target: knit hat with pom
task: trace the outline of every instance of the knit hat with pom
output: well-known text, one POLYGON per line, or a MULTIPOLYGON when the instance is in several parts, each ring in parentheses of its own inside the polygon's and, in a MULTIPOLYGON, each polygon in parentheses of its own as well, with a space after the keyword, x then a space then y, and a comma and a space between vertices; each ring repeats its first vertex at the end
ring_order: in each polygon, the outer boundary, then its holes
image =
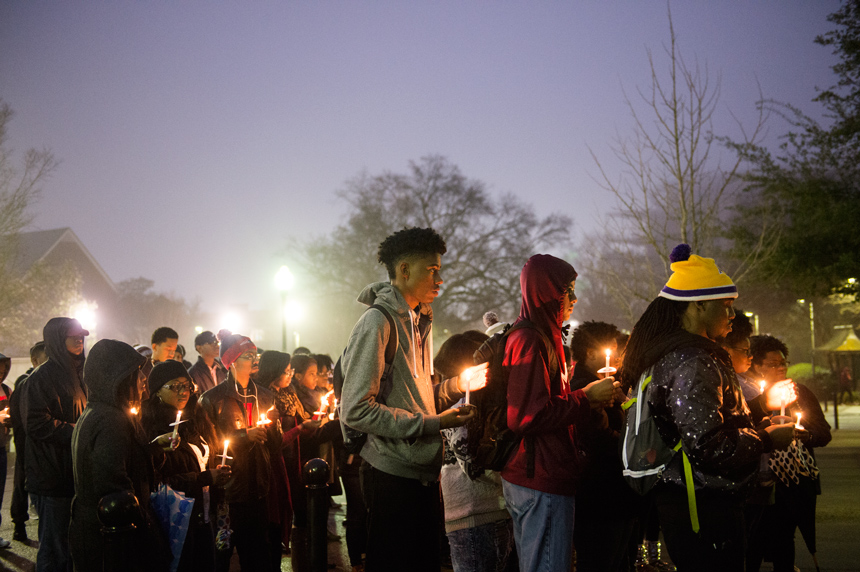
POLYGON ((691 253, 691 247, 686 244, 680 244, 672 250, 670 257, 672 274, 659 294, 660 297, 681 301, 695 301, 731 298, 737 298, 738 294, 737 289, 730 277, 720 271, 713 259, 701 257, 691 253))

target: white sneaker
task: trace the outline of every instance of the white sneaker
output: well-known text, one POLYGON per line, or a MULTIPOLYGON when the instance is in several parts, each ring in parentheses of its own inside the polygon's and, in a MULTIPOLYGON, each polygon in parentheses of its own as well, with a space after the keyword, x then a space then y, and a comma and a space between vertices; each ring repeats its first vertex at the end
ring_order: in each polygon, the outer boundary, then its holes
POLYGON ((0 549, 5 549, 10 547, 11 545, 11 541, 0 538, 0 549))

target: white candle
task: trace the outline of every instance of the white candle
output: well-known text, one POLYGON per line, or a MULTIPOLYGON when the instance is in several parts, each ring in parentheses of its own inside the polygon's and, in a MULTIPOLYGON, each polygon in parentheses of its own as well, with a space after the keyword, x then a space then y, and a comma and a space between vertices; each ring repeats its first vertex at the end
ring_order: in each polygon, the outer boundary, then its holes
POLYGON ((606 348, 605 352, 606 358, 606 366, 605 366, 607 369, 611 367, 610 360, 611 353, 611 349, 606 348))
POLYGON ((781 394, 781 407, 780 414, 781 416, 785 416, 785 412, 786 404, 788 398, 787 394, 788 390, 787 388, 783 388, 781 394))
POLYGON ((763 380, 759 382, 760 389, 760 393, 763 394, 764 394, 766 385, 766 381, 763 380))
POLYGON ((228 450, 229 440, 224 440, 224 448, 223 453, 224 454, 220 455, 221 459, 221 465, 225 465, 226 463, 226 459, 230 459, 227 454, 228 450))
POLYGON ((797 415, 797 419, 796 428, 800 430, 804 430, 804 428, 801 424, 801 420, 802 414, 801 412, 797 412, 796 415, 797 415))
POLYGON ((472 372, 471 368, 469 368, 464 371, 462 375, 465 377, 467 386, 465 392, 465 399, 464 401, 465 405, 470 405, 470 388, 471 384, 472 372))
POLYGON ((172 441, 176 439, 178 435, 178 427, 180 423, 182 411, 178 409, 175 422, 173 425, 172 441))

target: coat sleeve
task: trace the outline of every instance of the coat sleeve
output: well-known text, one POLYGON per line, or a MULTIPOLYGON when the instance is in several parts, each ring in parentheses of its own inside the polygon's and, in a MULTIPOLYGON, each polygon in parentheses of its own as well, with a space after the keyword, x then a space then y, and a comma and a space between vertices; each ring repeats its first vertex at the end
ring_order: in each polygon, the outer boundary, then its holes
POLYGON ((51 406, 59 407, 60 398, 50 378, 41 376, 29 380, 26 387, 26 408, 24 412, 24 419, 25 431, 29 439, 34 439, 61 446, 70 446, 75 423, 69 423, 55 417, 56 413, 51 406))
POLYGON ((544 343, 538 333, 524 328, 511 333, 507 341, 503 365, 509 369, 507 393, 507 422, 510 429, 518 434, 531 435, 555 431, 573 424, 587 421, 590 417, 590 404, 583 390, 577 390, 561 395, 552 395, 548 354, 544 343))
POLYGON ((796 384, 798 396, 797 403, 800 406, 802 413, 801 423, 810 434, 810 438, 806 445, 813 448, 826 446, 832 440, 831 428, 824 415, 817 398, 811 390, 802 384, 796 384))
POLYGON ((380 390, 380 378, 383 372, 385 361, 384 354, 390 331, 387 319, 379 311, 367 311, 361 317, 352 333, 343 357, 343 368, 344 380, 342 396, 342 422, 353 429, 366 433, 389 438, 410 438, 437 433, 440 429, 439 415, 427 415, 385 405, 376 400, 380 390))
POLYGON ((759 462, 760 455, 766 451, 766 446, 754 429, 748 426, 750 421, 747 415, 726 418, 721 409, 723 403, 722 382, 717 363, 705 353, 696 353, 681 362, 671 373, 665 386, 669 389, 664 403, 669 409, 684 450, 689 455, 691 462, 706 473, 731 475, 739 472, 744 473, 759 462))

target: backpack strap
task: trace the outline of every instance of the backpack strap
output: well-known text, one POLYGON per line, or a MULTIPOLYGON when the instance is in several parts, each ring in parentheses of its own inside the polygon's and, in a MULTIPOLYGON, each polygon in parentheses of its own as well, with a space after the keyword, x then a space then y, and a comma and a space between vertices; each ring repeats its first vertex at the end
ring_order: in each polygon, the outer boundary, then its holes
POLYGON ((692 470, 690 461, 686 453, 682 448, 682 442, 680 439, 673 449, 681 452, 683 459, 684 476, 691 523, 694 533, 698 534, 700 529, 700 525, 698 517, 697 506, 692 470))

